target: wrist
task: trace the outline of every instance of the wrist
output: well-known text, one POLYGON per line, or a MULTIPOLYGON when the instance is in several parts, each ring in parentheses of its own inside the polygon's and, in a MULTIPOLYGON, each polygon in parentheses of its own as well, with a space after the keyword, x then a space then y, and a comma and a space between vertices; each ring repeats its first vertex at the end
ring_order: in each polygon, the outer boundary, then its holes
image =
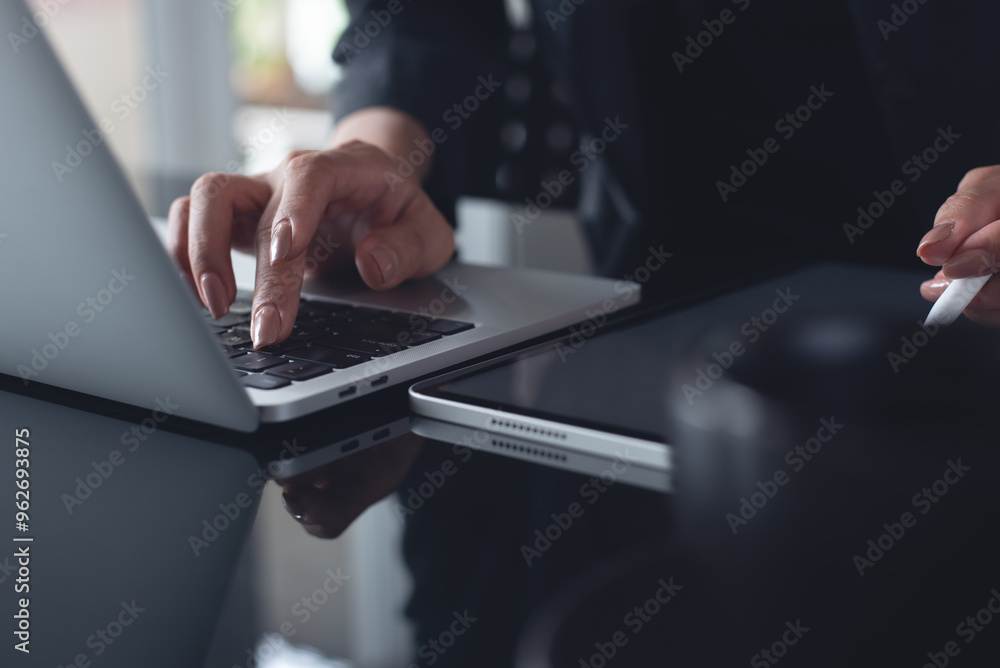
POLYGON ((407 158, 418 146, 426 145, 429 140, 429 135, 426 129, 417 119, 403 111, 389 107, 371 107, 356 111, 344 117, 337 122, 329 143, 331 148, 336 148, 352 141, 361 141, 377 147, 387 154, 394 163, 403 163, 404 168, 399 171, 421 183, 430 172, 432 157, 421 152, 421 164, 415 164, 407 158))

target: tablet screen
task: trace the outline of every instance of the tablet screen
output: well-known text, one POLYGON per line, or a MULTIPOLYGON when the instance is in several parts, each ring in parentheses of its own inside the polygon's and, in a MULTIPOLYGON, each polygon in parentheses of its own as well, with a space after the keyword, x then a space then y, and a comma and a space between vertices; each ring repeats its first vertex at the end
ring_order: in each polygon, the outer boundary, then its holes
POLYGON ((616 330, 609 336, 597 336, 586 326, 566 339, 530 350, 486 368, 425 389, 422 393, 494 409, 660 442, 666 442, 666 405, 672 347, 666 344, 668 321, 659 320, 616 330))

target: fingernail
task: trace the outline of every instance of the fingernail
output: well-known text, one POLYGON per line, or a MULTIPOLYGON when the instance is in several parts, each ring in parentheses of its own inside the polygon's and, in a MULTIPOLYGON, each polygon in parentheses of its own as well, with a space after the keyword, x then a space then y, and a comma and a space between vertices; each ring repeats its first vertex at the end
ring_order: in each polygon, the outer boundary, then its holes
POLYGON ((251 334, 255 348, 259 348, 270 345, 276 341, 280 328, 280 315, 276 307, 270 302, 259 307, 254 314, 251 334))
POLYGON ((948 238, 954 230, 955 225, 954 221, 947 221, 935 225, 931 230, 927 232, 918 244, 917 255, 921 255, 921 250, 925 247, 929 245, 938 243, 948 238))
POLYGON ((964 252, 955 257, 944 265, 943 269, 947 278, 952 279, 963 278, 973 276, 981 276, 992 272, 992 264, 989 256, 985 251, 977 249, 964 252))
POLYGON ((383 283, 389 283, 394 277, 397 270, 397 261, 394 253, 387 246, 377 246, 369 251, 369 255, 379 268, 383 283))
POLYGON ((922 283, 920 287, 926 288, 932 290, 944 290, 950 285, 951 281, 950 280, 932 279, 922 283))
POLYGON ((312 480, 312 484, 315 489, 325 489, 329 486, 330 482, 329 478, 324 475, 320 475, 312 480))
POLYGON ((217 319, 222 317, 227 314, 229 305, 226 295, 226 291, 220 278, 214 273, 207 272, 201 275, 200 281, 203 295, 213 319, 217 319))
POLYGON ((282 492, 282 498, 283 504, 287 510, 295 519, 300 520, 304 518, 305 512, 303 508, 299 504, 295 502, 287 492, 282 492))
POLYGON ((270 247, 270 258, 272 263, 278 262, 286 257, 290 249, 292 238, 292 229, 289 219, 283 219, 276 224, 272 229, 270 247))

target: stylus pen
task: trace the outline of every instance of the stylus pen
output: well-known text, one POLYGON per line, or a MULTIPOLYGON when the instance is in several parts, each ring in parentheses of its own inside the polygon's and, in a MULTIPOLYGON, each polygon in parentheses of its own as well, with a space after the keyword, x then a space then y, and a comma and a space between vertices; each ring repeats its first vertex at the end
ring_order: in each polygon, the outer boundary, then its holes
POLYGON ((962 278, 953 280, 934 304, 924 322, 924 326, 932 325, 948 325, 954 322, 978 293, 992 275, 962 278))

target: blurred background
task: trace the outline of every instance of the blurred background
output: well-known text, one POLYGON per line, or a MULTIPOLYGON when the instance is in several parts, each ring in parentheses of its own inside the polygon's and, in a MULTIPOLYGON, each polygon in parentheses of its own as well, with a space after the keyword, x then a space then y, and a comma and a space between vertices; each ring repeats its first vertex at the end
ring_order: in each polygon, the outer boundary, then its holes
MULTIPOLYGON (((273 169, 290 149, 324 147, 331 129, 330 100, 340 73, 330 54, 349 20, 343 0, 29 0, 37 23, 43 27, 97 123, 107 118, 115 125, 108 141, 151 217, 163 218, 173 198, 187 193, 196 177, 210 171, 254 173, 273 169)), ((372 508, 339 539, 325 542, 308 536, 284 511, 277 486, 270 484, 216 639, 219 661, 229 647, 243 648, 242 665, 251 659, 245 648, 257 646, 253 659, 266 668, 294 665, 379 667, 407 665, 415 641, 402 613, 410 585, 400 557, 401 525, 388 500, 372 508), (296 604, 323 584, 326 569, 338 569, 352 581, 301 625, 293 612, 296 604), (316 654, 300 655, 277 635, 283 622, 296 623, 295 646, 316 648, 316 654)), ((583 237, 571 212, 577 194, 571 188, 529 226, 516 230, 510 215, 520 212, 568 162, 578 140, 569 118, 567 95, 546 74, 537 57, 527 0, 509 0, 510 66, 498 103, 484 106, 467 128, 467 140, 482 159, 468 175, 467 196, 457 206, 457 237, 460 256, 467 262, 541 267, 580 273, 588 270, 583 237)))
POLYGON ((256 172, 273 167, 290 148, 321 146, 330 128, 327 99, 339 73, 330 56, 335 41, 348 23, 347 10, 340 0, 62 0, 58 2, 31 1, 37 12, 50 16, 46 29, 96 121, 107 118, 116 123, 110 142, 151 214, 163 216, 173 197, 186 191, 194 177, 211 170, 256 172), (140 90, 148 67, 159 74, 162 82, 144 94, 140 90))

